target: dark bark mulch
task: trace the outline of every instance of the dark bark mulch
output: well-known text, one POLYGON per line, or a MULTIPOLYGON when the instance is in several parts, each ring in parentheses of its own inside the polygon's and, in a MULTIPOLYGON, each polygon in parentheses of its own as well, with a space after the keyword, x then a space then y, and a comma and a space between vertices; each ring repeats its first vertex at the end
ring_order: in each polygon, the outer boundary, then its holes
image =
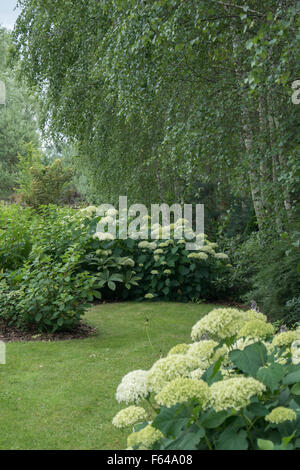
POLYGON ((77 327, 70 331, 52 333, 44 332, 40 333, 34 326, 30 327, 25 330, 22 330, 13 325, 8 325, 8 323, 3 320, 0 320, 0 340, 6 342, 36 341, 58 341, 78 339, 84 339, 93 336, 97 336, 97 328, 92 327, 84 323, 79 323, 77 327))

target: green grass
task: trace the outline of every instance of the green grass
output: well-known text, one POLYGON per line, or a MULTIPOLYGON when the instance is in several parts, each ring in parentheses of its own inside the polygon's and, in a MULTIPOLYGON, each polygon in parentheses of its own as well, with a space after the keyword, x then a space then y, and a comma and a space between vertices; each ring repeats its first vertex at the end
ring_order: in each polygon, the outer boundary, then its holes
POLYGON ((161 355, 165 355, 171 347, 179 343, 190 341, 190 331, 193 324, 214 306, 208 305, 165 303, 115 303, 95 307, 89 310, 86 316, 87 321, 98 328, 99 332, 98 336, 83 340, 78 340, 55 342, 28 342, 7 344, 7 365, 0 365, 0 449, 103 449, 116 450, 126 448, 126 432, 118 430, 112 426, 111 421, 114 415, 123 407, 115 401, 115 390, 123 376, 134 369, 148 369, 161 355))

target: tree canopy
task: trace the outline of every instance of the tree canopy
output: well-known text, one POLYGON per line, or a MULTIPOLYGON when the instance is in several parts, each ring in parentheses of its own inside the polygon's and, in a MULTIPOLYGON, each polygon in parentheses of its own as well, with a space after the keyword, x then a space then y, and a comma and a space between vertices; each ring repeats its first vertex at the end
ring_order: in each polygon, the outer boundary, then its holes
POLYGON ((236 214, 236 223, 244 230, 254 214, 258 229, 270 224, 280 231, 290 221, 295 219, 300 196, 299 189, 300 168, 298 127, 300 108, 292 103, 292 82, 300 77, 300 33, 299 2, 286 0, 261 2, 257 0, 236 1, 160 0, 149 1, 126 0, 20 0, 21 11, 14 33, 14 55, 21 63, 21 71, 29 86, 34 88, 43 101, 44 125, 55 137, 66 136, 78 145, 78 164, 88 179, 88 194, 91 201, 116 202, 120 194, 127 194, 130 200, 142 202, 205 202, 211 220, 220 215, 236 214))

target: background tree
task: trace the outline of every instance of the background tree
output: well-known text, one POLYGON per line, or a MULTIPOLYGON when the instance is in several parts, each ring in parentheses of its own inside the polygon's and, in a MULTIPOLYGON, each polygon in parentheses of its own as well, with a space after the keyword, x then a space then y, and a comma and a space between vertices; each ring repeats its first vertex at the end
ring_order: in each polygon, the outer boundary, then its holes
POLYGON ((16 77, 16 70, 8 65, 7 58, 8 50, 11 43, 11 33, 0 27, 0 79, 5 83, 6 91, 6 105, 0 105, 0 199, 6 199, 12 194, 15 183, 16 171, 16 165, 18 161, 17 155, 25 149, 25 143, 32 142, 35 146, 39 146, 39 138, 37 122, 37 104, 35 99, 29 93, 26 87, 17 82, 16 77))
POLYGON ((73 177, 73 170, 69 167, 64 167, 61 159, 56 159, 51 162, 43 161, 43 154, 35 149, 31 144, 26 145, 26 152, 23 156, 19 155, 19 162, 17 165, 18 174, 16 180, 19 186, 18 191, 22 202, 36 208, 42 205, 55 204, 61 204, 67 201, 71 188, 71 184, 73 177))

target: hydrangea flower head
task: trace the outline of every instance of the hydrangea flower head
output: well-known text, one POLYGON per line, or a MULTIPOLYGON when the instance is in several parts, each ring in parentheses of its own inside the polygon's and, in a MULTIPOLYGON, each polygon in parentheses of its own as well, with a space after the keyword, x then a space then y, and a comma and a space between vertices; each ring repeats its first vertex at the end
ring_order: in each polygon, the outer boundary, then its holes
POLYGON ((213 383, 210 388, 211 394, 211 403, 216 412, 232 408, 235 410, 239 410, 245 407, 249 404, 252 397, 256 395, 260 396, 266 389, 265 385, 251 377, 235 377, 213 383))
POLYGON ((134 425, 135 424, 140 422, 144 422, 147 418, 147 415, 145 410, 141 407, 134 406, 130 406, 120 411, 114 418, 112 422, 113 425, 118 428, 122 428, 134 425))
POLYGON ((265 415, 265 420, 269 422, 274 424, 278 424, 282 423, 286 421, 293 421, 297 419, 297 415, 295 411, 291 409, 285 407, 279 406, 271 411, 266 417, 265 415))
POLYGON ((176 354, 186 354, 188 351, 190 347, 190 345, 183 343, 175 346, 169 351, 168 356, 176 354))
POLYGON ((196 341, 202 337, 207 336, 212 339, 220 341, 228 337, 231 337, 235 335, 243 325, 245 321, 242 311, 232 308, 218 308, 213 310, 208 314, 201 319, 193 326, 191 336, 194 341, 196 341))
POLYGON ((156 442, 164 437, 162 433, 151 425, 147 425, 147 426, 139 431, 133 433, 128 436, 127 445, 130 448, 138 448, 141 450, 150 450, 156 442))
POLYGON ((260 312, 258 312, 255 310, 251 309, 244 312, 245 319, 248 321, 253 320, 260 320, 266 322, 267 322, 267 316, 260 312))
POLYGON ((235 350, 236 349, 243 350, 248 346, 254 343, 255 341, 255 339, 251 338, 238 338, 231 347, 231 349, 235 350))
POLYGON ((95 206, 88 206, 88 207, 81 209, 82 214, 83 213, 86 213, 88 215, 94 215, 97 211, 97 207, 95 206))
POLYGON ((208 405, 210 401, 210 391, 209 387, 205 381, 201 380, 194 379, 188 378, 184 378, 180 377, 175 379, 170 382, 156 395, 155 399, 158 404, 162 406, 171 407, 179 403, 184 403, 192 399, 196 399, 200 404, 202 409, 205 409, 208 405))
POLYGON ((118 210, 115 209, 115 208, 111 208, 107 210, 106 213, 107 216, 114 217, 118 214, 118 210))
POLYGON ((215 256, 215 254, 216 254, 214 249, 209 245, 205 245, 201 247, 201 251, 212 255, 215 256))
POLYGON ((147 382, 149 390, 153 391, 157 393, 169 382, 174 379, 178 377, 188 377, 191 370, 196 368, 191 358, 186 355, 182 354, 173 354, 158 360, 151 368, 148 373, 148 378, 147 382))
POLYGON ((208 259, 208 255, 206 253, 200 252, 196 252, 194 253, 190 253, 188 256, 189 259, 203 260, 207 260, 208 259))
POLYGON ((116 398, 118 402, 133 403, 137 403, 148 396, 149 390, 147 385, 147 381, 148 371, 142 370, 137 370, 130 372, 124 376, 116 391, 116 398))
POLYGON ((250 338, 260 339, 264 339, 274 334, 274 328, 272 324, 258 319, 254 319, 245 323, 239 331, 238 334, 239 337, 250 338))
POLYGON ((299 364, 300 364, 300 340, 297 340, 293 342, 291 346, 292 359, 292 363, 296 365, 299 364))
POLYGON ((224 253, 217 253, 213 256, 217 259, 223 260, 227 260, 228 259, 228 255, 224 253))
POLYGON ((94 239, 98 238, 100 241, 113 240, 115 239, 114 235, 108 232, 96 232, 93 236, 94 239))
POLYGON ((204 369, 198 368, 196 369, 192 371, 191 370, 190 377, 193 379, 198 379, 199 381, 203 375, 205 371, 204 369))
POLYGON ((197 362, 197 367, 205 369, 208 368, 211 363, 215 362, 214 358, 215 354, 215 349, 219 344, 213 340, 202 340, 204 341, 197 342, 191 345, 188 351, 188 356, 193 356, 194 361, 197 362))
POLYGON ((273 346, 282 347, 289 347, 295 341, 300 339, 300 332, 296 330, 294 331, 288 331, 277 334, 274 337, 272 343, 273 346))

